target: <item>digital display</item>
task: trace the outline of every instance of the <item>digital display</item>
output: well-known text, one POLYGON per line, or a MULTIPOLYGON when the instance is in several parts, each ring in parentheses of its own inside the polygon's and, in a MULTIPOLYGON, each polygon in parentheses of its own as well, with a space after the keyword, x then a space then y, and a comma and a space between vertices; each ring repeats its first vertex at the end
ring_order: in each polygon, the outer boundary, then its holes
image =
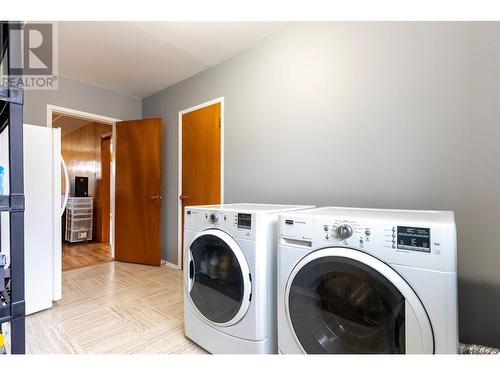
POLYGON ((237 226, 238 228, 245 229, 251 229, 251 214, 248 214, 238 213, 237 226))
POLYGON ((426 252, 430 252, 430 229, 428 228, 409 227, 403 226, 397 226, 397 248, 399 249, 417 251, 426 252))

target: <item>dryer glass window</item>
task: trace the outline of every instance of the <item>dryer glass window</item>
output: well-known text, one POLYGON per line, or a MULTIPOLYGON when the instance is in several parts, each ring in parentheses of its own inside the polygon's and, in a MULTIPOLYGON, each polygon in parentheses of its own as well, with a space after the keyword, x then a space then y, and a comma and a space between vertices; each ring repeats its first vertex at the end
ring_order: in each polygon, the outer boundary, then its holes
POLYGON ((206 235, 198 237, 191 245, 190 248, 192 255, 192 264, 188 265, 193 276, 193 285, 190 294, 193 302, 201 313, 208 319, 217 323, 224 323, 229 321, 234 318, 241 308, 244 291, 244 286, 242 272, 238 261, 230 247, 221 239, 212 235, 206 235))
POLYGON ((303 349, 308 353, 358 353, 405 353, 405 299, 395 286, 381 274, 364 264, 347 258, 330 256, 316 259, 305 265, 296 275, 291 285, 289 297, 289 314, 294 331, 303 349))

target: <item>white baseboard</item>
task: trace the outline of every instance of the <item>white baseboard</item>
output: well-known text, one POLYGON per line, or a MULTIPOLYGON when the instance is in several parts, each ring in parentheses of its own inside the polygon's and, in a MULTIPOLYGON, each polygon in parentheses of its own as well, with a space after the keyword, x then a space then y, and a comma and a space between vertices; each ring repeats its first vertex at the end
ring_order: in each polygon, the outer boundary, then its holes
POLYGON ((172 268, 179 270, 180 270, 180 267, 176 264, 172 263, 162 259, 161 261, 161 265, 165 265, 172 268))

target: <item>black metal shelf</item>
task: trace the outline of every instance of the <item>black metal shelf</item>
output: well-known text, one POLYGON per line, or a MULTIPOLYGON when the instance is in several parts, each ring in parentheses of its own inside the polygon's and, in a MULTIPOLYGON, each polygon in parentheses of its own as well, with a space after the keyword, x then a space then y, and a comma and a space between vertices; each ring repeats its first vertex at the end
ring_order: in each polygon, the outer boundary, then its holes
MULTIPOLYGON (((16 354, 25 354, 25 305, 24 282, 24 211, 23 136, 23 89, 16 87, 9 87, 1 86, 0 91, 0 133, 8 129, 9 149, 9 195, 0 195, 0 211, 9 211, 10 242, 9 289, 1 292, 3 297, 3 302, 0 302, 0 323, 10 322, 11 342, 11 353, 16 354)), ((11 77, 11 66, 21 66, 22 47, 16 43, 9 43, 9 33, 12 28, 19 29, 19 23, 5 22, 0 22, 1 45, 0 50, 0 59, 8 64, 8 73, 11 77)))
POLYGON ((15 87, 9 87, 9 88, 2 85, 0 85, 0 100, 4 102, 8 102, 16 104, 23 104, 23 90, 19 88, 15 87))
POLYGON ((7 129, 9 121, 9 102, 3 100, 1 96, 0 97, 0 133, 3 133, 4 130, 7 129))
POLYGON ((13 195, 0 195, 0 212, 13 212, 24 211, 24 195, 17 194, 13 195))
POLYGON ((6 322, 12 320, 11 311, 10 301, 10 297, 8 293, 2 292, 0 292, 0 323, 6 322))
POLYGON ((6 211, 10 211, 10 196, 8 195, 0 195, 0 212, 6 211))
MULTIPOLYGON (((25 319, 25 305, 24 301, 19 301, 15 303, 10 303, 12 302, 10 296, 5 293, 0 293, 0 295, 4 296, 6 301, 6 305, 0 304, 0 324, 3 323, 8 322, 19 319, 25 319)), ((24 342, 24 337, 22 337, 22 341, 24 342)))
POLYGON ((0 306, 0 324, 12 320, 12 318, 10 314, 10 310, 11 310, 10 304, 9 304, 5 306, 0 306))

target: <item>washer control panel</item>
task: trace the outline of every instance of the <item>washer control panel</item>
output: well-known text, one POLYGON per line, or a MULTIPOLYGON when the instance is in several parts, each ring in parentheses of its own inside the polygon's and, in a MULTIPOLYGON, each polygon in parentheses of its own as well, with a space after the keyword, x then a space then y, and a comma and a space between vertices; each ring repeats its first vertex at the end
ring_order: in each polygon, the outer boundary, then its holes
POLYGON ((398 249, 415 251, 424 252, 430 252, 431 248, 430 240, 431 238, 431 230, 430 228, 402 226, 393 227, 393 230, 396 235, 396 246, 398 249))
MULTIPOLYGON (((431 252, 431 229, 419 226, 397 225, 383 228, 384 247, 391 248, 395 250, 410 251, 429 253, 431 252)), ((356 247, 363 248, 369 243, 372 237, 372 225, 351 221, 338 221, 331 224, 321 224, 322 230, 318 230, 323 233, 323 240, 327 242, 340 242, 345 245, 356 247)), ((436 242, 434 246, 438 247, 440 245, 436 242)))
POLYGON ((317 226, 313 238, 317 240, 313 246, 344 246, 359 249, 377 255, 382 253, 389 254, 399 254, 403 257, 416 257, 441 256, 444 242, 449 246, 454 246, 456 239, 451 232, 439 227, 433 228, 429 226, 421 225, 410 225, 407 223, 369 223, 357 221, 338 221, 340 222, 327 223, 323 222, 317 226))
POLYGON ((218 222, 219 219, 217 214, 216 213, 212 213, 208 216, 207 216, 209 223, 210 223, 214 224, 218 222))
POLYGON ((279 233, 281 246, 299 247, 309 251, 333 246, 357 249, 397 264, 434 268, 440 270, 453 270, 456 262, 456 229, 454 224, 430 223, 407 220, 395 221, 390 218, 367 220, 361 218, 322 216, 298 215, 280 215, 279 233))
POLYGON ((338 243, 358 247, 363 247, 365 243, 370 241, 371 231, 371 227, 354 221, 334 220, 336 221, 321 224, 323 235, 323 241, 331 243, 338 243))
POLYGON ((353 229, 351 225, 347 224, 342 224, 338 226, 337 226, 336 230, 338 238, 345 239, 350 238, 353 234, 353 229))

